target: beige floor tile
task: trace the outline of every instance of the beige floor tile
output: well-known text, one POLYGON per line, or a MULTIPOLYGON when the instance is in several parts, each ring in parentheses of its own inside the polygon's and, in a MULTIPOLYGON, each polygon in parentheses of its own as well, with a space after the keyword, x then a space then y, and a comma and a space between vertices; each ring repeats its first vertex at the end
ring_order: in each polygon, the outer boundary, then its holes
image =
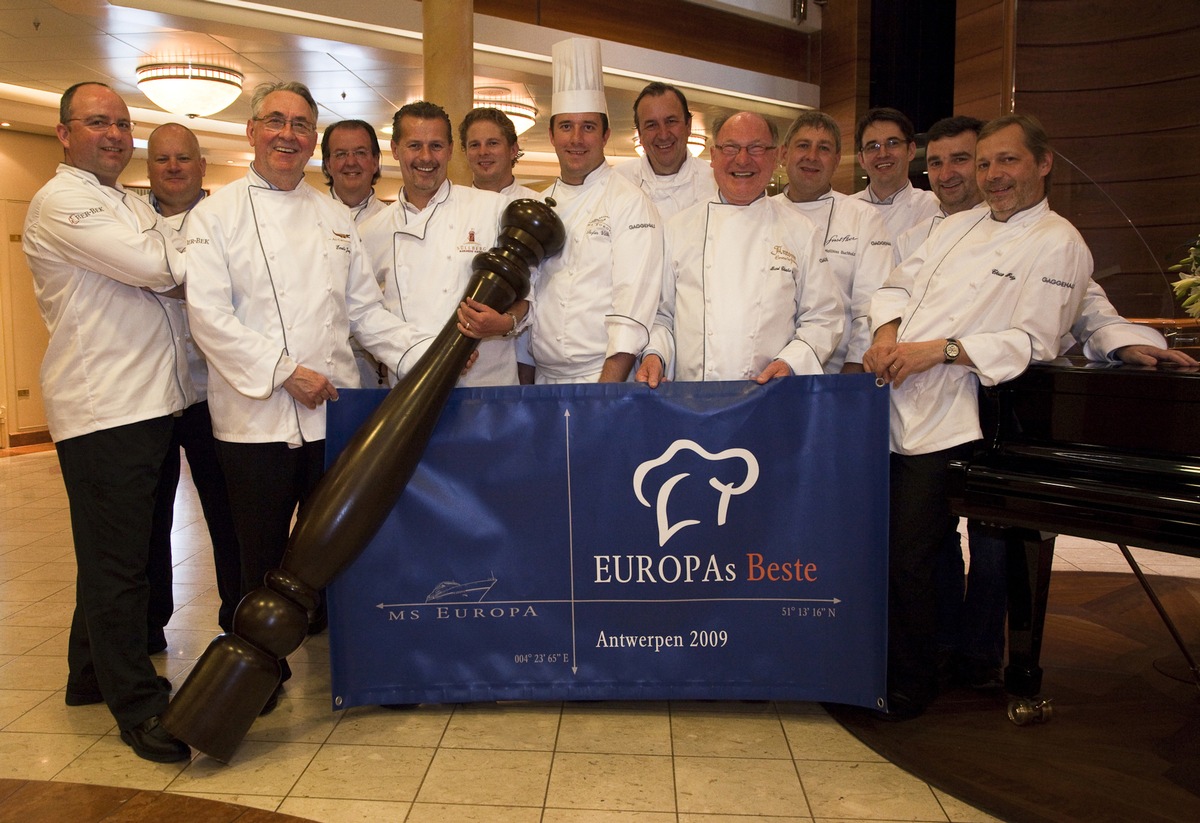
POLYGON ((62 692, 56 692, 10 724, 6 730, 11 731, 39 733, 67 733, 85 735, 102 735, 112 732, 117 723, 106 705, 102 703, 85 706, 66 706, 62 692))
POLYGON ((63 631, 57 627, 0 625, 0 654, 23 655, 29 652, 63 631))
POLYGON ((327 699, 289 697, 281 700, 276 710, 267 716, 256 720, 246 736, 245 740, 317 743, 324 743, 341 718, 332 709, 327 699))
POLYGON ((253 742, 242 743, 234 755, 230 764, 226 765, 206 756, 197 756, 169 787, 171 791, 194 792, 211 792, 223 794, 248 794, 287 795, 315 756, 319 748, 316 744, 295 743, 253 742))
POLYGON ((658 756, 559 752, 555 754, 549 789, 546 796, 546 807, 584 809, 671 812, 675 810, 671 758, 658 756))
POLYGON ((750 759, 676 756, 675 761, 676 788, 679 813, 778 815, 808 815, 809 809, 792 761, 750 759))
POLYGON ((932 821, 947 820, 929 785, 889 763, 859 763, 798 761, 796 765, 814 817, 932 821))
POLYGON ((481 805, 520 806, 540 806, 544 801, 553 756, 550 752, 489 750, 448 749, 443 747, 438 750, 417 796, 418 802, 481 805))
POLYGON ((61 700, 63 695, 45 690, 0 689, 0 729, 5 729, 24 715, 38 706, 44 701, 56 697, 61 700))
POLYGON ((429 748, 386 746, 354 746, 330 744, 323 746, 307 767, 290 793, 292 796, 358 799, 408 802, 414 800, 435 751, 429 748))
POLYGON ((539 823, 542 819, 542 808, 538 807, 526 807, 470 805, 415 803, 405 823, 539 823))
POLYGON ((410 804, 406 802, 375 801, 294 797, 285 798, 276 811, 291 815, 322 823, 396 823, 412 819, 409 815, 410 804))
POLYGON ((17 579, 0 584, 0 600, 8 602, 22 602, 35 603, 60 591, 65 587, 70 587, 73 594, 73 582, 36 580, 17 579))
POLYGON ((47 734, 12 732, 0 732, 0 777, 29 780, 49 780, 99 740, 100 735, 47 734))
POLYGON ((561 713, 561 704, 490 704, 463 704, 456 708, 448 724, 441 745, 447 748, 496 749, 540 751, 553 751, 561 713))
POLYGON ((65 687, 68 671, 66 658, 60 658, 34 656, 32 657, 17 657, 0 667, 0 689, 61 689, 65 687))
POLYGON ((588 752, 621 754, 671 755, 671 721, 665 708, 649 711, 637 708, 624 711, 609 709, 593 709, 584 704, 566 704, 563 709, 556 746, 557 752, 588 752))
POLYGON ((356 707, 346 711, 329 738, 328 743, 362 745, 383 745, 429 747, 438 747, 454 708, 453 705, 430 705, 417 708, 410 711, 396 711, 373 706, 356 707))
POLYGON ((186 762, 166 764, 155 763, 140 758, 115 733, 104 736, 96 744, 80 755, 55 776, 55 780, 69 782, 142 789, 162 792, 179 774, 187 766, 186 762))
POLYGON ((169 624, 165 632, 169 644, 165 654, 170 657, 178 659, 197 660, 208 647, 214 638, 220 633, 219 628, 208 631, 198 631, 174 628, 169 624))
POLYGON ((744 757, 790 759, 791 753, 781 722, 776 715, 746 715, 734 713, 675 713, 671 719, 673 745, 675 756, 744 757))
POLYGON ((751 815, 734 815, 680 814, 678 818, 679 823, 811 823, 812 818, 805 816, 797 816, 793 815, 764 817, 751 815))
POLYGON ((781 710, 781 718, 794 760, 821 760, 868 761, 886 762, 886 760, 861 742, 835 720, 826 714, 790 714, 781 710))
MULTIPOLYGON (((565 809, 547 808, 540 823, 676 823, 677 817, 674 813, 664 812, 613 811, 582 809, 565 809)), ((718 823, 711 817, 708 823, 718 823)))
POLYGON ((1000 820, 938 789, 931 787, 934 794, 949 819, 953 823, 1004 823, 1000 820))
POLYGON ((52 602, 43 601, 32 604, 20 604, 21 608, 2 618, 3 625, 14 626, 36 626, 60 628, 69 628, 74 610, 74 602, 52 602))
POLYGON ((40 564, 35 568, 17 578, 19 580, 64 582, 73 584, 76 579, 77 568, 73 559, 69 562, 52 562, 40 564))
POLYGON ((768 714, 774 716, 776 712, 775 704, 770 701, 728 701, 707 700, 703 701, 671 701, 670 706, 672 714, 687 713, 757 715, 768 714))
POLYGON ((65 660, 67 657, 70 629, 55 627, 46 630, 55 632, 48 639, 32 648, 24 654, 31 656, 46 656, 57 657, 65 660))
POLYGON ((228 794, 197 792, 171 792, 175 794, 179 794, 243 806, 254 809, 260 809, 268 811, 276 811, 284 799, 283 796, 232 794, 228 794))
POLYGON ((5 555, 7 550, 0 546, 0 583, 19 578, 25 574, 35 570, 46 564, 36 561, 24 561, 20 562, 8 560, 5 555))
POLYGON ((330 668, 327 661, 323 663, 316 663, 304 662, 291 655, 289 661, 294 677, 284 685, 285 693, 293 697, 316 698, 331 700, 331 689, 330 668))

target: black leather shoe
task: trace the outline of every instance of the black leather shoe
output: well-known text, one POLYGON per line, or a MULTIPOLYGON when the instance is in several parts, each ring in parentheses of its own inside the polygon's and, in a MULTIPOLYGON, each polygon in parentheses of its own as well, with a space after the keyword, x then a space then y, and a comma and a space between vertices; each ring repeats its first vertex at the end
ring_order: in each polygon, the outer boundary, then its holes
MULTIPOLYGON (((69 686, 65 693, 65 704, 69 706, 78 706, 98 704, 105 701, 99 689, 86 691, 72 690, 69 686)), ((171 682, 166 677, 158 676, 157 681, 162 688, 169 692, 173 690, 171 682)))
POLYGON ((121 731, 120 736, 123 742, 129 745, 139 757, 155 762, 168 763, 188 760, 191 756, 190 748, 183 742, 175 738, 161 726, 157 716, 153 716, 130 729, 121 731))

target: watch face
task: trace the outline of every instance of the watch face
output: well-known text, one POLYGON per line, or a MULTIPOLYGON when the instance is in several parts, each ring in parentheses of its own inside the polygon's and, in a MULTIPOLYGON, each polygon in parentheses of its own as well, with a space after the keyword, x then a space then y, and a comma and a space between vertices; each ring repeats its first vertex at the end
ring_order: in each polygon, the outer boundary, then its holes
POLYGON ((944 349, 944 355, 948 360, 952 360, 958 357, 960 353, 960 348, 958 344, 954 342, 947 342, 944 349))

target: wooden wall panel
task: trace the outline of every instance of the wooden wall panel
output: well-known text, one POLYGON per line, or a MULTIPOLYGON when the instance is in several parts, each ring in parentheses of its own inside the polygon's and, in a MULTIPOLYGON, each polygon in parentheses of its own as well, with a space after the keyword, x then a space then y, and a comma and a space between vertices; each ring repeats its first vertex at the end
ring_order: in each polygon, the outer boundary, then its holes
POLYGON ((1084 176, 1060 166, 1051 196, 1052 206, 1082 229, 1100 270, 1117 272, 1102 282, 1118 310, 1130 315, 1165 314, 1181 316, 1158 269, 1175 263, 1200 226, 1200 154, 1195 148, 1200 142, 1200 61, 1186 59, 1200 33, 1200 3, 1150 0, 1129 3, 1112 0, 1020 0, 1015 30, 1016 111, 1039 116, 1056 147, 1101 188, 1086 183, 1084 176))
POLYGON ((869 108, 870 54, 870 0, 845 0, 825 6, 822 12, 822 30, 820 34, 820 67, 821 109, 837 121, 842 133, 843 159, 833 178, 833 188, 847 194, 862 188, 855 174, 854 128, 857 120, 869 108))
POLYGON ((474 8, 477 13, 539 25, 806 82, 811 82, 809 36, 793 27, 763 22, 680 0, 610 0, 604 3, 580 3, 575 0, 540 0, 522 3, 517 0, 475 0, 474 8))
POLYGON ((960 0, 957 4, 955 62, 954 113, 961 115, 969 115, 988 120, 1006 112, 1009 93, 1009 63, 1011 48, 1011 37, 1008 28, 1012 0, 960 0))

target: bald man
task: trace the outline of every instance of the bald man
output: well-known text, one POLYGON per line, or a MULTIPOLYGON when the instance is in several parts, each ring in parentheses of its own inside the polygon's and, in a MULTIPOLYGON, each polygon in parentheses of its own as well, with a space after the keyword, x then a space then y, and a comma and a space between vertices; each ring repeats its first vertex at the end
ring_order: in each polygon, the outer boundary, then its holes
MULTIPOLYGON (((184 449, 211 539, 219 598, 218 623, 224 632, 232 631, 232 616, 240 597, 240 557, 225 480, 216 453, 207 398, 207 363, 191 336, 183 300, 168 301, 173 324, 184 341, 190 382, 183 386, 188 405, 175 421, 173 446, 164 469, 166 486, 173 497, 180 473, 179 447, 184 449)), ((202 187, 207 165, 194 132, 181 124, 171 123, 157 127, 150 135, 147 148, 147 173, 151 190, 148 199, 157 212, 181 232, 190 209, 206 195, 202 187)), ((164 629, 173 612, 171 566, 149 570, 152 591, 149 618, 149 650, 153 653, 167 648, 164 629)), ((155 536, 168 542, 164 554, 169 562, 170 518, 166 535, 155 536)))

